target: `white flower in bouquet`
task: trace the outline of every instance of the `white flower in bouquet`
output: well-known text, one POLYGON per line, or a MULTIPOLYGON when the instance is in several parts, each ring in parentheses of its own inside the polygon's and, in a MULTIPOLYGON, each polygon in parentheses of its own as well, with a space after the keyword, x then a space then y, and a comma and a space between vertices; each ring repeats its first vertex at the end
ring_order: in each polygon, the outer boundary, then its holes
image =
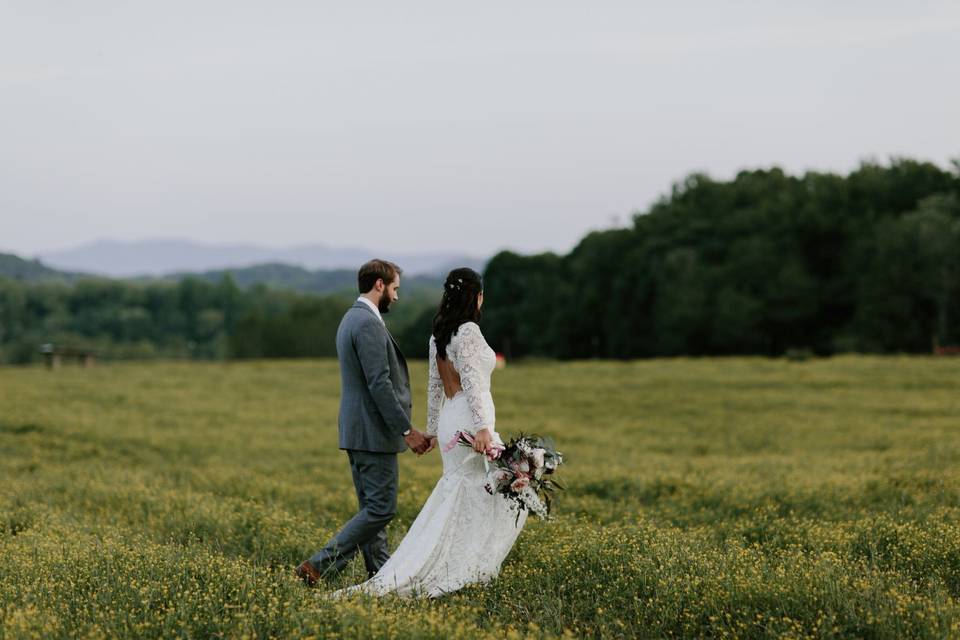
POLYGON ((538 517, 546 519, 549 515, 549 510, 533 489, 527 486, 520 493, 520 500, 526 507, 538 517))
POLYGON ((561 454, 556 453, 545 461, 545 468, 551 473, 556 470, 557 466, 563 463, 563 459, 561 454))
POLYGON ((542 448, 534 448, 530 454, 530 458, 533 462, 535 470, 544 467, 545 461, 545 455, 546 451, 542 448))

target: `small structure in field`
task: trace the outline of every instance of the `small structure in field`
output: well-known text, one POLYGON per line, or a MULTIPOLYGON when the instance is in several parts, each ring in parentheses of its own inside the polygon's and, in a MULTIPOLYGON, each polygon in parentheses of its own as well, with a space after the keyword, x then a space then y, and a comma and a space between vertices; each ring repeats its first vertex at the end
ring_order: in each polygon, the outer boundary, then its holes
POLYGON ((505 356, 501 353, 496 353, 496 369, 504 369, 506 366, 506 360, 505 356))
POLYGON ((94 366, 96 356, 95 352, 91 350, 56 346, 47 342, 40 347, 40 351, 44 356, 47 368, 53 370, 60 368, 64 358, 75 358, 85 369, 94 366))

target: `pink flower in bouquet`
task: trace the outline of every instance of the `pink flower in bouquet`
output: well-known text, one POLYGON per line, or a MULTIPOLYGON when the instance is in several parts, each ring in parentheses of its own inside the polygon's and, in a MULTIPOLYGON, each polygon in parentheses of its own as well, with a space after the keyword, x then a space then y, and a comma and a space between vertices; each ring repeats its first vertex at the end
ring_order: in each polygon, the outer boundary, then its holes
POLYGON ((530 478, 524 475, 521 475, 512 482, 510 486, 511 490, 518 493, 529 486, 530 478))
POLYGON ((486 452, 487 458, 492 461, 499 459, 501 455, 504 450, 504 446, 497 444, 493 444, 486 452))

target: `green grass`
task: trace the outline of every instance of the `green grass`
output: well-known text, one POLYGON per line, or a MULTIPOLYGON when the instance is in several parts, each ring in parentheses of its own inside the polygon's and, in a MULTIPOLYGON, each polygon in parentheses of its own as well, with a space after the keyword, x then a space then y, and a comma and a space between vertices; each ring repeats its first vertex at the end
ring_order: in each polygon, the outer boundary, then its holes
MULTIPOLYGON (((800 362, 760 359, 680 359, 633 362, 532 363, 508 367, 493 376, 499 430, 507 435, 521 431, 553 435, 567 459, 556 521, 529 523, 496 582, 436 601, 413 603, 392 598, 330 602, 293 579, 292 568, 326 541, 356 508, 345 455, 335 447, 339 376, 332 360, 210 364, 152 363, 113 365, 87 370, 0 369, 0 637, 485 637, 538 636, 960 638, 960 359, 846 357, 800 362)), ((439 455, 402 455, 399 514, 388 530, 395 546, 439 476, 439 455)), ((425 364, 414 363, 415 422, 424 421, 425 364)), ((361 580, 360 561, 331 588, 361 580)))

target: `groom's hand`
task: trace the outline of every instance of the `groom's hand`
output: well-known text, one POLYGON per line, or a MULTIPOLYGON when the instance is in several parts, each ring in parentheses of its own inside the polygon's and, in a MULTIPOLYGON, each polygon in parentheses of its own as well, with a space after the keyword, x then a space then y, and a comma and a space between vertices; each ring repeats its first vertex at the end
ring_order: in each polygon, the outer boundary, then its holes
POLYGON ((428 447, 423 453, 428 453, 436 447, 438 439, 436 435, 432 436, 427 436, 428 447))
POLYGON ((415 429, 411 429, 410 433, 403 437, 407 444, 413 451, 419 455, 422 455, 427 449, 429 445, 429 441, 424 436, 421 432, 415 429))

